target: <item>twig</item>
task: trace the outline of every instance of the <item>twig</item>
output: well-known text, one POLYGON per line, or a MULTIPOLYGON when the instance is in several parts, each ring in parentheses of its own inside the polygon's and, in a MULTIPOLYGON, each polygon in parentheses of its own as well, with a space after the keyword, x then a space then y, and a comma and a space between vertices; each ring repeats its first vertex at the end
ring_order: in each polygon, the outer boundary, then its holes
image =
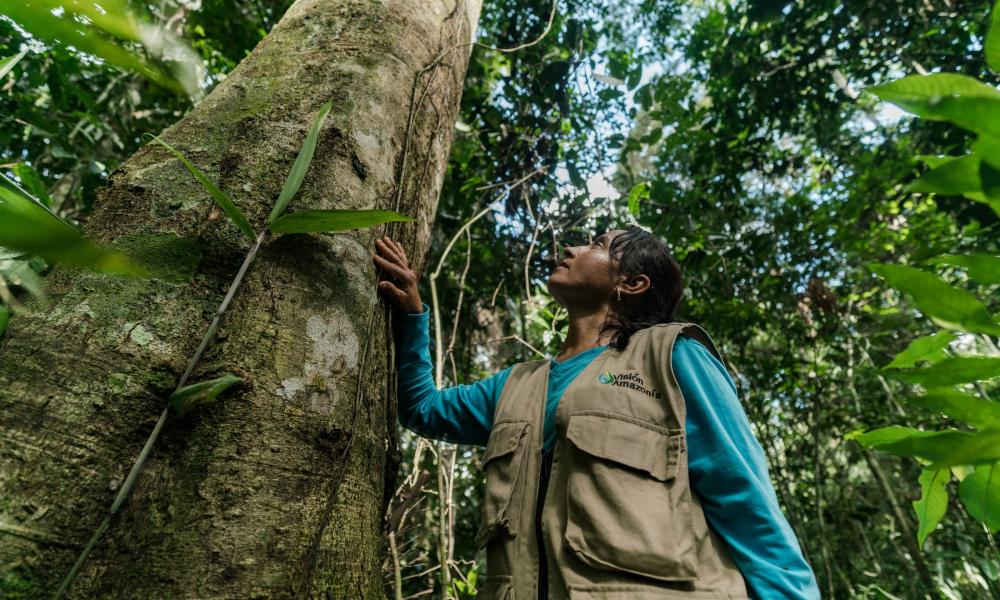
POLYGON ((510 335, 490 340, 485 343, 493 343, 502 341, 510 339, 514 339, 534 352, 543 358, 547 358, 547 355, 546 355, 520 337, 516 335, 510 335))
POLYGON ((528 209, 529 214, 535 221, 532 237, 529 247, 526 253, 524 265, 525 289, 526 300, 531 301, 533 296, 531 292, 530 281, 530 264, 533 251, 538 239, 539 230, 541 222, 540 215, 536 216, 532 210, 529 199, 525 196, 525 203, 528 209))
POLYGON ((476 43, 476 46, 503 53, 512 53, 535 45, 541 42, 547 36, 551 29, 556 12, 557 0, 552 0, 551 8, 546 27, 539 37, 532 41, 510 48, 500 48, 489 46, 484 44, 476 43))
POLYGON ((511 189, 525 182, 529 179, 539 174, 547 172, 547 168, 543 166, 538 168, 524 176, 510 182, 500 182, 475 188, 475 191, 482 191, 506 185, 511 189))

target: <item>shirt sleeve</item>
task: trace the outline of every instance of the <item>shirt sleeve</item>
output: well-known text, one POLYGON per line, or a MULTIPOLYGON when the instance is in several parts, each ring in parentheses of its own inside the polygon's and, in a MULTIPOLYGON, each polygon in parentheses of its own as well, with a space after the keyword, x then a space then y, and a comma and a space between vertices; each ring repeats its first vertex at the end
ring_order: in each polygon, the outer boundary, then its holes
POLYGON ((463 384, 439 390, 435 383, 429 349, 429 306, 423 303, 423 313, 397 313, 399 343, 398 362, 398 420, 401 425, 425 437, 459 444, 486 445, 492 425, 495 411, 503 387, 511 368, 507 368, 489 377, 470 384, 463 384))
POLYGON ((687 405, 686 426, 690 480, 693 488, 700 498, 707 521, 726 542, 746 581, 752 597, 761 600, 784 599, 819 599, 820 595, 814 573, 804 558, 797 539, 779 506, 768 472, 763 450, 751 431, 750 424, 739 402, 735 385, 722 363, 703 345, 692 338, 679 337, 674 347, 672 366, 687 405))

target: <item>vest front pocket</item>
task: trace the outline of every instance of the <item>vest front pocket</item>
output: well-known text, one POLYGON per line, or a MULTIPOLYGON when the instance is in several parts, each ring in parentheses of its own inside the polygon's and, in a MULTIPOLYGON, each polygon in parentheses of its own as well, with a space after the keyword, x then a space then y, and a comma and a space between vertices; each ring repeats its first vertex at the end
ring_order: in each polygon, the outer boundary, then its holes
POLYGON ((481 469, 486 473, 486 486, 483 502, 482 522, 475 538, 477 548, 481 548, 500 533, 505 531, 510 538, 516 537, 520 526, 522 509, 521 502, 523 496, 525 463, 529 438, 530 421, 505 421, 494 423, 482 460, 481 469))
POLYGON ((566 496, 567 506, 566 543, 578 558, 592 568, 621 571, 664 581, 692 581, 698 576, 696 538, 691 517, 691 498, 687 485, 675 484, 683 448, 684 433, 679 429, 669 429, 625 415, 591 410, 571 414, 567 426, 566 438, 570 441, 566 496))
POLYGON ((506 574, 505 576, 487 577, 482 583, 477 586, 477 593, 476 598, 479 600, 512 600, 513 596, 513 591, 512 576, 506 574))

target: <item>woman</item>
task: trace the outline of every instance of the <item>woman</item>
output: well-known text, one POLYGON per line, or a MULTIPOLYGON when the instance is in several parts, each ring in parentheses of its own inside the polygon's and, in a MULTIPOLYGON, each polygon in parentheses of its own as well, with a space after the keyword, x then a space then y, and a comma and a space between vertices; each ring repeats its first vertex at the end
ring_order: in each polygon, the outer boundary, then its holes
POLYGON ((734 385, 708 335, 694 324, 671 324, 682 290, 680 268, 662 242, 635 226, 605 233, 586 246, 568 247, 548 279, 548 290, 568 311, 570 330, 557 358, 519 363, 475 383, 436 390, 428 349, 429 308, 419 300, 416 278, 400 245, 388 238, 378 241, 374 261, 388 277, 377 285, 400 313, 399 392, 399 423, 429 438, 486 447, 482 465, 487 481, 477 545, 487 547, 486 574, 479 597, 572 599, 819 598, 817 583, 778 504, 761 451, 737 398, 734 385))

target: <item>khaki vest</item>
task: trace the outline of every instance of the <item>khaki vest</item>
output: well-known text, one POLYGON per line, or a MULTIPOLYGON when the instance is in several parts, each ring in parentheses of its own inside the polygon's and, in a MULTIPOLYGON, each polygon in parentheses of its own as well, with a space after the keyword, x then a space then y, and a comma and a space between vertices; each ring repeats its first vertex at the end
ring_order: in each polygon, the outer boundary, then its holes
POLYGON ((503 600, 537 600, 541 562, 546 564, 549 600, 747 599, 746 585, 724 542, 708 527, 699 500, 689 486, 685 434, 685 402, 670 365, 674 342, 679 333, 695 338, 722 359, 705 330, 691 323, 659 324, 634 333, 626 350, 606 349, 571 382, 558 404, 556 418, 557 438, 541 516, 542 543, 537 539, 535 523, 542 467, 543 423, 549 366, 549 360, 520 363, 511 370, 500 398, 481 466, 486 476, 482 523, 476 537, 477 547, 486 547, 486 578, 480 578, 479 598, 503 600))

